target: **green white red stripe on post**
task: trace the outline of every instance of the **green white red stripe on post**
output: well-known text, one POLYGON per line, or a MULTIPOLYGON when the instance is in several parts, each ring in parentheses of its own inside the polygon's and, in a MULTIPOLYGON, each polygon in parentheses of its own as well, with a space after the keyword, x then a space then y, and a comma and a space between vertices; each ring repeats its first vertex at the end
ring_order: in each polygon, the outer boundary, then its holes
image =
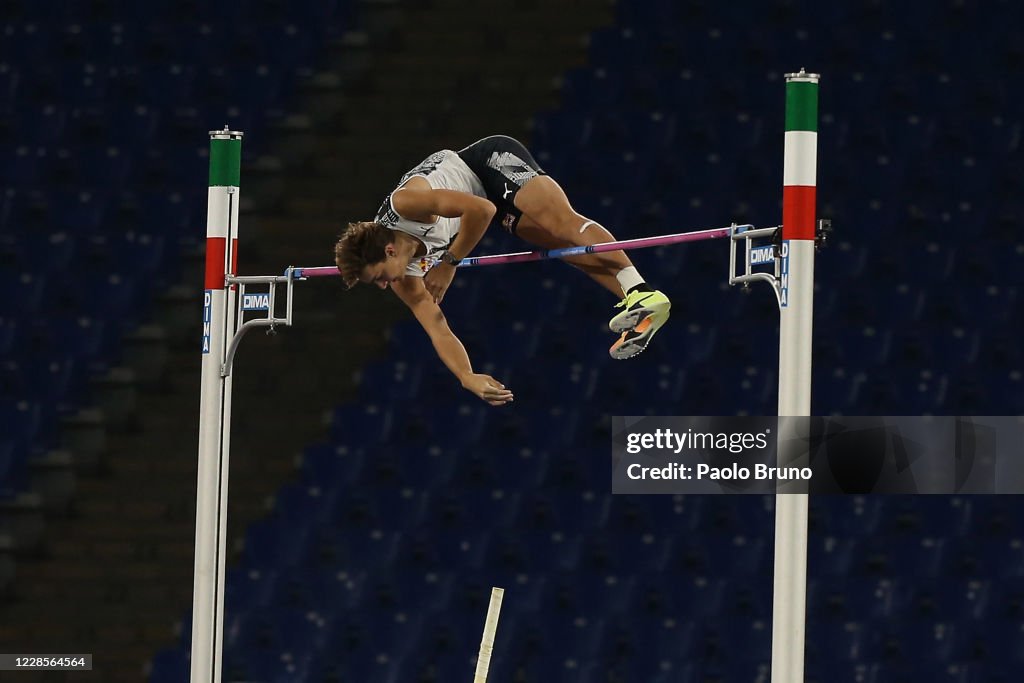
POLYGON ((813 240, 815 236, 815 219, 818 111, 818 75, 801 72, 797 74, 788 74, 786 85, 785 137, 784 158, 783 239, 813 240))
POLYGON ((204 286, 200 427, 198 460, 191 670, 191 683, 219 683, 221 679, 225 572, 231 400, 231 377, 221 376, 227 347, 234 334, 236 301, 235 287, 226 287, 226 277, 237 272, 237 244, 241 143, 242 133, 226 129, 210 132, 210 157, 208 185, 207 244, 204 286))
POLYGON ((236 271, 237 235, 232 241, 232 249, 229 260, 227 250, 228 224, 237 225, 238 192, 240 179, 241 133, 226 130, 210 132, 207 232, 207 247, 205 289, 224 289, 226 273, 236 271))
POLYGON ((780 415, 808 415, 810 406, 810 357, 813 311, 814 245, 816 229, 816 197, 818 85, 819 76, 802 71, 786 75, 783 211, 781 280, 780 285, 780 415))

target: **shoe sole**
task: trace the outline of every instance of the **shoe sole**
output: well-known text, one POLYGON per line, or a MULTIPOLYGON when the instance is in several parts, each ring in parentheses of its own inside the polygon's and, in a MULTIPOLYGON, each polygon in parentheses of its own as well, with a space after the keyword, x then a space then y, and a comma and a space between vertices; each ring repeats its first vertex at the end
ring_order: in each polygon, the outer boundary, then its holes
POLYGON ((609 323, 609 328, 612 332, 619 333, 635 329, 644 319, 653 315, 668 315, 671 308, 671 303, 667 301, 650 307, 643 306, 635 310, 620 314, 612 319, 609 323))
POLYGON ((642 335, 617 346, 613 345, 608 354, 614 359, 619 360, 624 360, 632 358, 643 352, 647 347, 654 336, 667 321, 668 315, 666 314, 660 324, 655 325, 654 320, 651 316, 647 316, 638 324, 636 328, 642 335), (650 322, 649 327, 655 327, 649 334, 644 334, 647 329, 638 329, 643 326, 644 322, 650 322))

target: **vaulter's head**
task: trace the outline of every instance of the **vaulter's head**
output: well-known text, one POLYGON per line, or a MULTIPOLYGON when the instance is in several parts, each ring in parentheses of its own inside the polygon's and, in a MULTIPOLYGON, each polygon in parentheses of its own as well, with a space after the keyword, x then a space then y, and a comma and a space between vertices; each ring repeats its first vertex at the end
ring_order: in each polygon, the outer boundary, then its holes
POLYGON ((401 258, 395 232, 373 221, 349 223, 347 229, 335 245, 335 261, 346 287, 350 288, 361 282, 375 285, 383 289, 404 277, 407 261, 401 258))

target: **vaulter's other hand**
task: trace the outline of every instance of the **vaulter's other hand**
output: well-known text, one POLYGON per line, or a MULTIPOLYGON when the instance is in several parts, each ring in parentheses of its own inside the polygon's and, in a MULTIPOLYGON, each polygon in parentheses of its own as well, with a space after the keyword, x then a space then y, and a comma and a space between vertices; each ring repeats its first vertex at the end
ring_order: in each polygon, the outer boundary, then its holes
POLYGON ((475 373, 468 376, 462 383, 463 387, 491 405, 496 406, 504 405, 513 401, 513 394, 501 383, 489 375, 475 373))
POLYGON ((436 304, 440 304, 454 277, 456 269, 455 266, 445 263, 439 263, 430 269, 424 277, 424 285, 428 293, 436 304))

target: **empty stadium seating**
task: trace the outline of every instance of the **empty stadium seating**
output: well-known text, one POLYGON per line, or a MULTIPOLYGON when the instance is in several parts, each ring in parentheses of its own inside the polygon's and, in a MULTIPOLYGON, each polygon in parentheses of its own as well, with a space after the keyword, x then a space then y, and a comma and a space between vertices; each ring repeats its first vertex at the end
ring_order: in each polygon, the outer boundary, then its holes
MULTIPOLYGON (((493 412, 464 392, 440 364, 418 325, 402 323, 389 330, 389 357, 361 370, 359 401, 335 407, 326 441, 305 448, 296 482, 279 490, 271 515, 246 530, 240 563, 228 572, 224 670, 228 681, 443 681, 470 675, 489 585, 505 585, 507 601, 492 666, 495 680, 693 683, 768 680, 773 501, 760 498, 611 497, 607 464, 608 414, 771 414, 776 410, 777 319, 770 293, 725 288, 725 247, 710 243, 636 253, 636 263, 674 302, 673 319, 642 358, 618 365, 607 358, 610 298, 567 268, 538 267, 515 279, 482 272, 458 277, 446 300, 447 315, 481 369, 499 376, 516 392, 517 404, 493 412)), ((1019 414, 1024 411, 1021 272, 1020 9, 1016 3, 916 2, 890 10, 879 3, 764 2, 741 12, 728 3, 620 0, 615 23, 591 36, 587 64, 565 75, 561 105, 534 117, 530 147, 579 208, 624 238, 749 221, 771 226, 780 221, 783 71, 803 67, 822 72, 818 209, 836 222, 837 238, 818 258, 813 403, 815 414, 1019 414), (986 49, 944 50, 967 34, 986 49)), ((88 384, 119 361, 123 334, 142 322, 160 287, 177 281, 183 252, 201 245, 206 147, 201 135, 214 120, 246 130, 245 162, 255 159, 295 84, 316 63, 319 48, 352 17, 349 1, 96 2, 11 0, 0 30, 0 498, 29 489, 28 461, 57 443, 60 418, 95 401, 88 384)), ((1024 531, 1017 499, 835 496, 812 501, 808 597, 807 680, 870 683, 926 680, 971 683, 1018 680, 1024 641, 1024 531)), ((179 644, 154 655, 151 682, 172 683, 187 678, 190 617, 179 644)), ((486 251, 515 242, 488 239, 486 251)))

